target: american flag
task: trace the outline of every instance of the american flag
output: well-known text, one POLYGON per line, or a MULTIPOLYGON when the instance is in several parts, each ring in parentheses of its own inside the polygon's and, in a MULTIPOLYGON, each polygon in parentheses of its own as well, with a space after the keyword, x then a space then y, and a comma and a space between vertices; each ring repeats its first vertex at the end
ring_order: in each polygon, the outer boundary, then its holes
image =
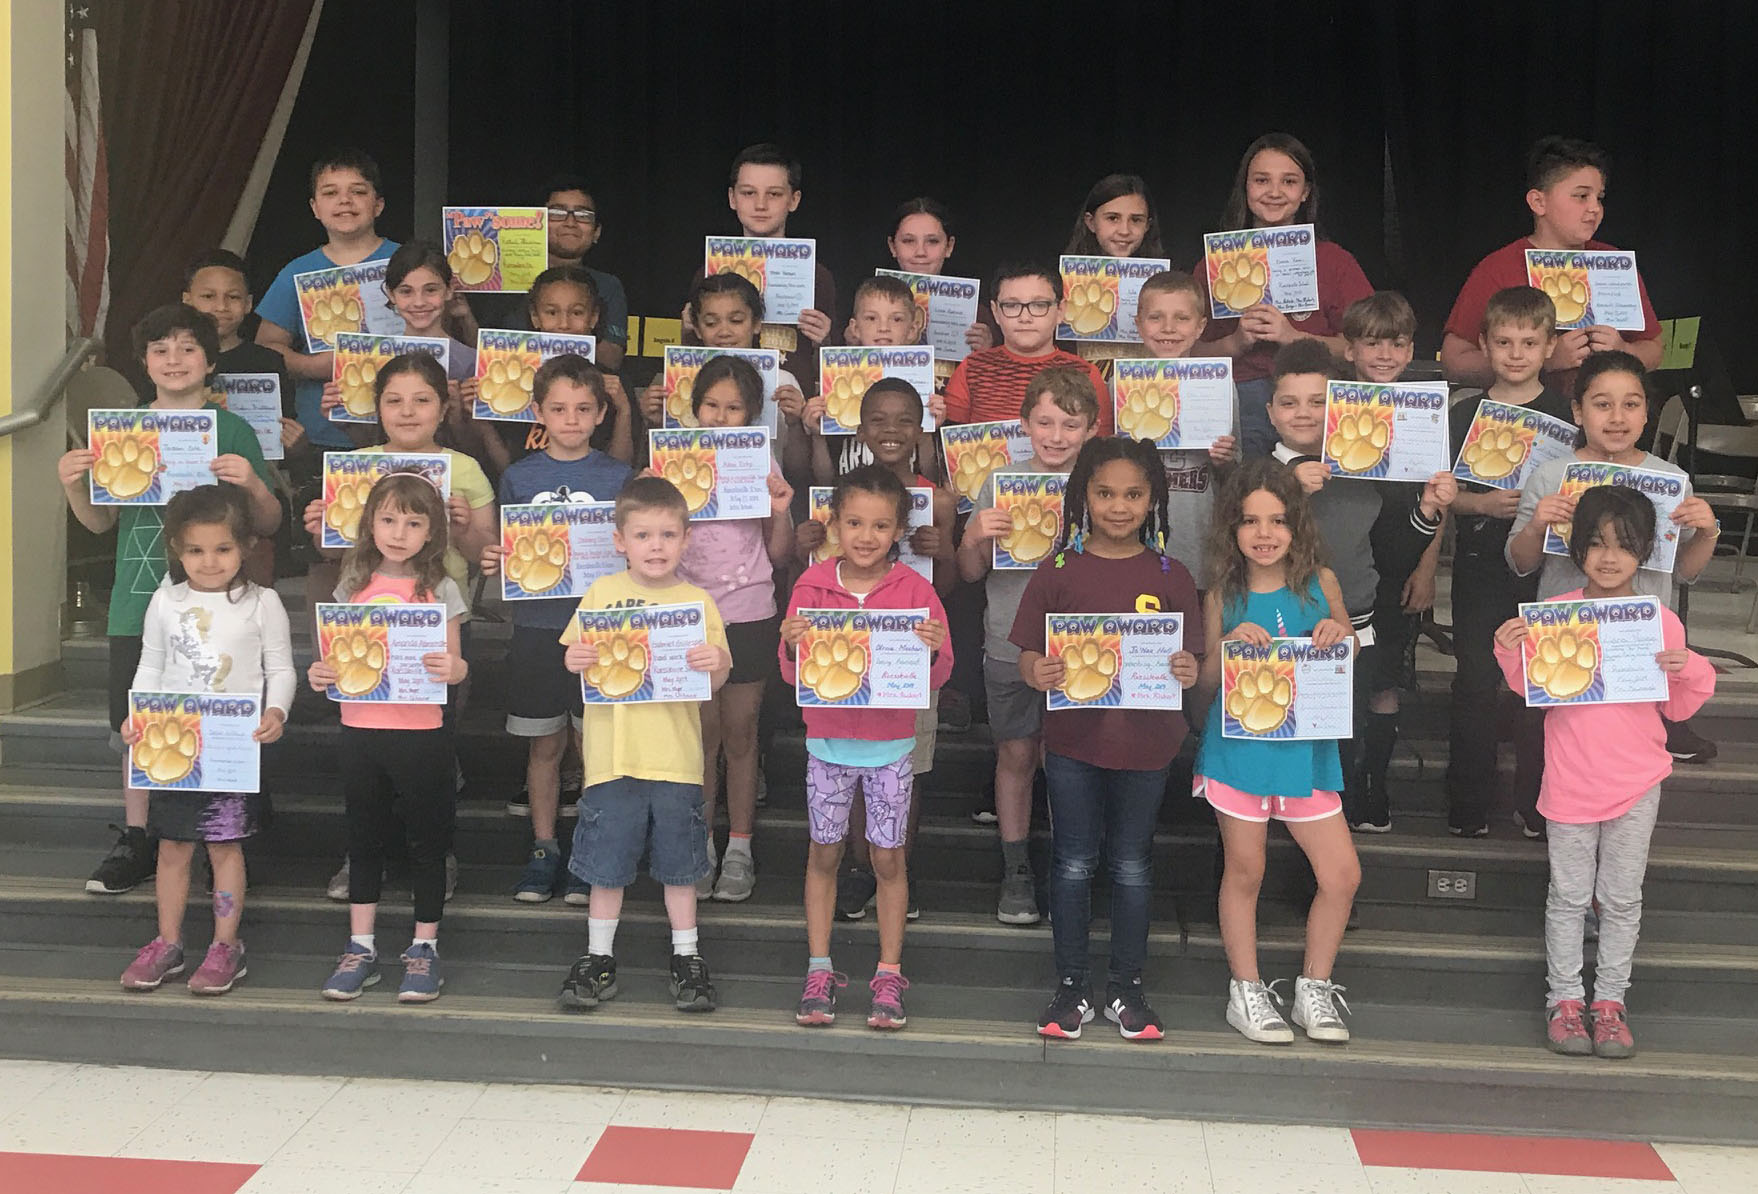
POLYGON ((108 180, 107 157, 100 106, 98 50, 92 3, 75 1, 66 7, 66 65, 65 116, 67 327, 70 336, 102 336, 110 299, 108 260, 108 180))

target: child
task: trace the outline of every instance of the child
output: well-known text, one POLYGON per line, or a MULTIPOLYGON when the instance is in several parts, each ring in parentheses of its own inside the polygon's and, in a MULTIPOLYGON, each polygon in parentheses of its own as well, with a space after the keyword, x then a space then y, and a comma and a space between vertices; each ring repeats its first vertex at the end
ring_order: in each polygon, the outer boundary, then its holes
MULTIPOLYGON (((1452 573, 1452 618, 1456 670, 1453 684, 1447 772, 1448 828, 1456 836, 1479 837, 1488 835, 1490 806, 1496 785, 1497 695, 1500 688, 1493 650, 1494 630, 1517 613, 1519 602, 1536 600, 1536 580, 1513 576, 1503 554, 1522 491, 1465 483, 1450 509, 1456 521, 1452 573)), ((1571 421, 1570 403, 1540 375, 1555 336, 1555 304, 1540 291, 1525 285, 1497 291, 1486 304, 1479 341, 1495 380, 1483 398, 1571 421)), ((1542 713, 1518 703, 1513 709, 1515 758, 1514 801, 1524 826, 1542 824, 1536 811, 1543 760, 1542 713)), ((1450 444, 1462 446, 1478 410, 1478 400, 1456 402, 1450 412, 1450 444)))
MULTIPOLYGON (((1142 990, 1150 916, 1153 835, 1170 765, 1187 730, 1182 712, 1098 708, 1049 711, 1042 717, 1053 855, 1050 898, 1058 987, 1038 1022, 1040 1036, 1075 1040, 1094 1015, 1090 980, 1091 882, 1103 845, 1111 875, 1110 958, 1104 1013, 1127 1040, 1160 1040, 1164 1028, 1142 990)), ((1019 654, 1019 675, 1036 691, 1046 693, 1062 685, 1068 672, 1063 659, 1045 655, 1047 613, 1182 613, 1184 648, 1168 656, 1168 671, 1183 689, 1196 683, 1203 640, 1197 595, 1187 569, 1164 553, 1166 515, 1164 471, 1150 443, 1125 438, 1091 440, 1082 447, 1069 480, 1056 557, 1031 574, 1009 637, 1019 654)))
MULTIPOLYGON (((995 810, 1003 858, 1003 875, 997 898, 996 917, 1003 924, 1035 925, 1040 920, 1029 848, 1034 774, 1041 764, 1044 699, 1019 673, 1020 651, 1009 638, 1031 571, 992 571, 993 541, 1011 530, 1009 513, 996 509, 992 477, 981 488, 958 548, 959 574, 967 583, 985 582, 983 682, 996 758, 993 783, 995 810)), ((1018 471, 1069 474, 1084 444, 1095 434, 1100 405, 1085 369, 1061 366, 1043 370, 1030 380, 1019 413, 1034 452, 1018 471)))
POLYGON ((186 269, 182 301, 214 320, 221 348, 214 364, 216 374, 273 374, 280 380, 282 404, 281 441, 288 458, 309 454, 304 431, 296 416, 293 387, 282 356, 260 344, 242 339, 239 329, 254 307, 247 279, 245 262, 232 252, 218 248, 198 258, 186 269))
MULTIPOLYGON (((918 717, 907 709, 836 709, 817 707, 805 710, 808 755, 806 780, 810 835, 805 900, 809 954, 807 974, 795 1021, 805 1026, 834 1023, 837 980, 830 955, 831 924, 838 893, 838 867, 858 787, 866 809, 865 834, 877 887, 880 957, 870 988, 873 994, 868 1027, 899 1030, 907 1023, 901 996, 909 984, 901 973, 901 950, 910 900, 905 847, 914 810, 912 758, 918 717)), ((831 514, 842 555, 812 566, 795 584, 781 632, 780 664, 783 679, 793 685, 797 668, 795 652, 809 626, 800 609, 928 609, 928 618, 915 631, 931 653, 930 692, 944 684, 951 672, 952 650, 946 642, 946 616, 936 591, 912 567, 897 560, 897 546, 908 528, 910 502, 906 487, 887 465, 857 467, 838 482, 831 496, 831 514)))
MULTIPOLYGON (((1714 670, 1703 657, 1687 649, 1683 624, 1664 604, 1661 609, 1663 647, 1654 658, 1667 677, 1668 698, 1660 702, 1567 705, 1548 709, 1545 718, 1545 770, 1538 810, 1548 821, 1550 875, 1545 922, 1548 986, 1546 1010, 1548 1048, 1560 1054, 1628 1058, 1636 1047, 1626 1019, 1625 999, 1640 922, 1643 880, 1663 782, 1672 769, 1661 718, 1684 722, 1701 707, 1714 692, 1714 670), (1587 1006, 1581 971, 1585 922, 1590 904, 1598 908, 1599 924, 1593 1003, 1587 1006)), ((1652 502, 1629 488, 1599 486, 1581 493, 1572 515, 1569 559, 1585 581, 1580 588, 1561 594, 1562 599, 1631 597, 1637 593, 1636 579, 1654 544, 1656 516, 1652 502)), ((1527 690, 1523 656, 1528 633, 1524 620, 1516 616, 1498 627, 1494 653, 1509 686, 1524 697, 1527 690)))
MULTIPOLYGON (((917 197, 900 205, 893 215, 893 230, 886 243, 898 270, 927 275, 941 275, 956 245, 952 215, 945 205, 930 197, 917 197)), ((980 318, 965 330, 964 339, 972 353, 994 346, 997 331, 992 324, 980 318)))
POLYGON ((1248 460, 1225 484, 1210 539, 1212 587, 1205 600, 1205 640, 1212 646, 1203 663, 1202 692, 1210 706, 1197 761, 1194 793, 1215 808, 1225 854, 1219 899, 1220 928, 1230 970, 1227 1022, 1249 1039, 1262 1043, 1292 1043, 1293 1033, 1276 1010, 1276 993, 1261 981, 1256 951, 1256 906, 1265 865, 1268 820, 1282 820, 1306 855, 1319 885, 1308 916, 1304 970, 1297 980, 1292 1018, 1315 1041, 1346 1042, 1350 1034, 1336 1010, 1342 988, 1330 980, 1361 873, 1338 793, 1343 778, 1337 747, 1328 740, 1247 740, 1222 737, 1221 643, 1232 639, 1264 647, 1272 637, 1311 637, 1315 648, 1328 648, 1350 637, 1350 620, 1337 576, 1319 564, 1324 547, 1314 513, 1296 477, 1267 460, 1248 460))
MULTIPOLYGON (((260 536, 273 535, 283 516, 255 435, 241 417, 210 405, 213 363, 219 356, 219 340, 213 321, 186 304, 172 304, 152 310, 133 330, 133 347, 155 392, 151 410, 215 410, 216 456, 209 467, 217 480, 240 487, 248 498, 251 533, 260 536)), ((146 505, 96 506, 91 502, 88 476, 97 458, 87 446, 66 452, 58 463, 58 475, 74 517, 95 535, 117 527, 115 578, 109 601, 108 725, 119 728, 128 717, 127 692, 141 657, 145 613, 165 574, 163 507, 146 505)), ((122 894, 154 874, 154 848, 148 836, 148 797, 146 791, 128 787, 124 773, 124 830, 84 887, 94 894, 122 894)))
MULTIPOLYGON (((425 1003, 438 999, 443 983, 437 957, 437 934, 447 894, 447 861, 453 838, 455 811, 454 752, 442 705, 343 701, 338 751, 348 828, 347 891, 350 937, 321 993, 326 1000, 351 1001, 378 981, 375 925, 387 848, 387 830, 400 829, 408 855, 415 919, 412 943, 401 958, 405 966, 398 1002, 425 1003)), ((435 487, 419 474, 394 472, 375 482, 363 507, 360 538, 344 555, 335 601, 381 604, 436 603, 445 606, 446 648, 421 657, 428 679, 454 686, 469 672, 461 646, 462 623, 469 613, 459 586, 446 571, 449 512, 435 487)), ((311 688, 322 693, 339 681, 335 661, 320 656, 307 671, 311 688)))
MULTIPOLYGON (((725 902, 742 902, 752 895, 755 873, 751 850, 757 795, 757 725, 765 683, 775 674, 779 627, 773 576, 774 565, 786 562, 793 549, 794 531, 789 508, 794 492, 772 464, 768 481, 772 515, 762 519, 718 520, 694 525, 677 568, 683 580, 707 590, 724 620, 733 665, 724 687, 702 706, 702 739, 706 751, 701 793, 711 837, 720 782, 715 763, 724 749, 729 838, 718 880, 714 879, 715 853, 709 842, 709 874, 701 879, 697 894, 725 902)), ((691 393, 692 410, 701 427, 744 427, 759 423, 764 403, 761 378, 751 363, 734 356, 711 357, 697 375, 691 393)))
MULTIPOLYGON (((236 486, 208 485, 176 494, 165 508, 164 532, 169 554, 168 574, 146 610, 140 662, 131 687, 148 692, 245 694, 264 698, 260 723, 252 737, 261 744, 280 739, 296 683, 288 619, 276 592, 253 584, 243 575, 243 561, 253 539, 250 503, 236 486)), ((214 938, 201 964, 187 984, 193 995, 222 995, 246 974, 244 947, 238 936, 246 882, 242 841, 260 831, 268 808, 267 794, 154 790, 149 797, 149 828, 160 842, 157 883, 158 936, 138 953, 120 979, 124 990, 151 990, 184 970, 183 925, 195 842, 205 842, 213 873, 214 938)), ((122 724, 122 740, 133 748, 142 742, 142 727, 131 719, 122 724)))
MULTIPOLYGON (((845 335, 848 345, 873 347, 911 345, 919 341, 924 321, 910 288, 899 278, 878 275, 864 280, 854 293, 852 314, 845 335)), ((830 486, 840 476, 861 465, 875 462, 872 452, 859 435, 828 437, 822 434, 822 420, 827 406, 822 393, 806 401, 800 423, 809 437, 813 484, 830 486)), ((908 468, 913 473, 938 473, 935 434, 921 430, 920 415, 909 445, 908 468)), ((940 394, 928 396, 928 410, 937 421, 945 417, 945 400, 940 394)))
MULTIPOLYGON (((566 627, 573 611, 566 599, 510 602, 513 631, 506 657, 510 693, 506 733, 530 740, 524 792, 532 826, 533 846, 513 897, 520 902, 539 903, 551 899, 564 873, 556 829, 561 787, 561 764, 569 736, 569 720, 578 721, 579 683, 568 673, 556 635, 566 627)), ((512 465, 500 479, 499 501, 506 504, 603 502, 613 500, 632 474, 629 466, 592 449, 590 439, 610 408, 602 371, 579 356, 566 354, 549 359, 538 371, 533 384, 533 400, 540 426, 547 432, 547 446, 512 465)), ((497 576, 501 570, 502 545, 496 542, 482 549, 480 564, 484 576, 497 576)), ((569 878, 567 894, 573 904, 586 901, 586 888, 569 878)))
POLYGON ((1236 319, 1214 319, 1204 332, 1206 350, 1233 357, 1239 400, 1242 452, 1247 457, 1269 454, 1276 436, 1262 413, 1271 393, 1274 358, 1279 349, 1306 339, 1317 340, 1334 353, 1342 352, 1341 319, 1349 304, 1372 293, 1372 287, 1352 254, 1324 236, 1319 211, 1319 185, 1313 156, 1303 143, 1288 134, 1270 133, 1257 138, 1244 152, 1221 221, 1221 231, 1313 223, 1318 234, 1314 245, 1320 310, 1293 317, 1266 303, 1257 303, 1236 319))
POLYGON ((1162 252, 1159 227, 1146 181, 1138 176, 1126 174, 1110 174, 1101 179, 1090 189, 1074 222, 1064 253, 1071 255, 1098 255, 1122 258, 1141 256, 1158 257, 1162 252))
MULTIPOLYGON (((563 1010, 588 1010, 618 993, 613 945, 626 887, 635 879, 637 863, 646 851, 651 875, 662 884, 672 943, 670 987, 677 1009, 689 1012, 713 1011, 716 994, 700 952, 696 913, 698 879, 713 874, 701 802, 703 772, 702 719, 690 704, 673 702, 586 706, 584 713, 585 786, 569 869, 590 887, 587 953, 574 962, 558 996, 563 1010)), ((629 568, 594 581, 579 604, 578 610, 699 602, 704 608, 704 641, 689 647, 685 659, 689 667, 710 674, 712 687, 719 690, 734 667, 720 613, 710 594, 679 579, 678 564, 691 532, 685 498, 674 486, 659 477, 643 476, 631 480, 616 498, 614 544, 629 568)), ((577 619, 561 635, 568 671, 582 674, 598 661, 596 644, 582 640, 577 619)))
MULTIPOLYGON (((1593 143, 1557 136, 1539 138, 1527 154, 1525 202, 1533 217, 1533 232, 1497 250, 1480 261, 1468 277, 1448 317, 1439 357, 1446 376, 1457 384, 1487 386, 1495 379, 1479 339, 1487 301, 1496 291, 1528 283, 1525 249, 1571 249, 1610 250, 1612 245, 1593 239, 1604 216, 1604 199, 1609 173, 1609 157, 1593 143)), ((1657 368, 1661 352, 1660 329, 1642 280, 1637 276, 1645 327, 1627 334, 1603 325, 1563 331, 1552 342, 1543 368, 1551 383, 1566 395, 1574 393, 1574 373, 1590 353, 1617 350, 1633 353, 1645 369, 1657 368)))

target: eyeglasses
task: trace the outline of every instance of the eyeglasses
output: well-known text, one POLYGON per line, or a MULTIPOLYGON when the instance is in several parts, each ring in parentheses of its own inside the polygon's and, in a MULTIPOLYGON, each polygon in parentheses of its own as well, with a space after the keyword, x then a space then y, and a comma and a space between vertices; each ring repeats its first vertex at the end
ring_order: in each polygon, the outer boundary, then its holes
POLYGON ((549 206, 546 211, 549 219, 556 222, 561 222, 571 217, 577 222, 583 224, 594 224, 596 220, 596 214, 594 210, 584 207, 549 206))
POLYGON ((1007 317, 1016 317, 1028 311, 1032 316, 1040 317, 1049 313, 1055 304, 1052 300, 1033 300, 1029 301, 1001 300, 996 304, 1001 314, 1007 317))

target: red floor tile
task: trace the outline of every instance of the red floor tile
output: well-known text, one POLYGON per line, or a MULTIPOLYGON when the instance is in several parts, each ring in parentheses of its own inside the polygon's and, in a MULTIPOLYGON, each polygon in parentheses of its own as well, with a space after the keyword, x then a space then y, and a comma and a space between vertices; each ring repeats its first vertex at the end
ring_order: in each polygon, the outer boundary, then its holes
POLYGON ((575 1180, 583 1182, 622 1183, 718 1190, 732 1189, 754 1137, 752 1133, 613 1126, 606 1128, 575 1180))
POLYGON ((1674 1180, 1674 1176, 1654 1149, 1646 1143, 1592 1141, 1583 1139, 1470 1134, 1353 1130, 1353 1138, 1363 1165, 1377 1166, 1520 1173, 1614 1179, 1674 1180))
POLYGON ((136 1194, 234 1194, 258 1171, 259 1165, 0 1152, 0 1191, 52 1191, 56 1194, 115 1194, 118 1190, 136 1194))

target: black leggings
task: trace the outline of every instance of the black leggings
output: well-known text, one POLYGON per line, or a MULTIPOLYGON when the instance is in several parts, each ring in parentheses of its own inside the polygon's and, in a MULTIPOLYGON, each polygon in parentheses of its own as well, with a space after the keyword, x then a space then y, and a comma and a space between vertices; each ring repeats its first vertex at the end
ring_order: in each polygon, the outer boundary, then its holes
POLYGON ((387 842, 400 835, 407 844, 416 923, 437 923, 442 917, 445 895, 445 860, 453 841, 456 795, 453 746, 449 729, 417 730, 364 729, 344 726, 341 731, 339 754, 348 830, 349 899, 352 904, 375 904, 380 900, 387 842))

